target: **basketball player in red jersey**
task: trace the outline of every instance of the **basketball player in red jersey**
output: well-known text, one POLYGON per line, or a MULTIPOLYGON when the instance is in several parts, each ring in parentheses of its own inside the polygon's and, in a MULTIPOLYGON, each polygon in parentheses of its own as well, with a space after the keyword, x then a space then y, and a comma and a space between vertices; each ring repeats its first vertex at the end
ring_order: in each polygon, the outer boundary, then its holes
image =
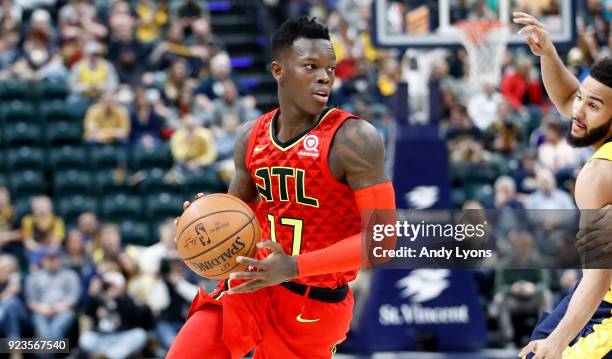
POLYGON ((380 136, 371 124, 339 109, 326 107, 334 81, 335 53, 326 28, 315 21, 303 17, 285 22, 272 37, 273 60, 271 71, 278 84, 279 108, 244 126, 238 133, 234 157, 236 172, 230 184, 229 193, 248 203, 257 213, 262 235, 257 259, 241 257, 237 260, 251 266, 256 270, 232 274, 228 282, 221 282, 213 294, 199 292, 193 302, 186 322, 170 348, 167 358, 240 358, 255 349, 255 358, 331 358, 337 344, 345 339, 352 315, 353 295, 347 284, 354 279, 362 262, 361 211, 368 209, 394 209, 394 190, 384 171, 384 146, 380 136))

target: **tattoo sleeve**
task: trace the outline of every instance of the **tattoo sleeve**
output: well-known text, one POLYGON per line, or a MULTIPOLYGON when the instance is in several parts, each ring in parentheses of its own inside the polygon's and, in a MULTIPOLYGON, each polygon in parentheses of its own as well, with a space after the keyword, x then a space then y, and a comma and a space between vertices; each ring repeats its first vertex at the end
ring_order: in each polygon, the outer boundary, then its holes
POLYGON ((346 181, 351 189, 356 190, 368 187, 383 182, 388 181, 384 168, 384 146, 382 138, 374 126, 363 120, 348 120, 339 129, 334 140, 335 154, 344 171, 345 175, 346 181))

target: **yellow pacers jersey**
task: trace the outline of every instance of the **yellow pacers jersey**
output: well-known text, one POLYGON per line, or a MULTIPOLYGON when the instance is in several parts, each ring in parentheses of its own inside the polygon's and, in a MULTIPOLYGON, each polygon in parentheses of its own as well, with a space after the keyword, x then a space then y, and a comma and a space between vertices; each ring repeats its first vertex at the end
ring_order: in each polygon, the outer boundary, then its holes
MULTIPOLYGON (((612 161, 612 141, 609 141, 599 148, 593 155, 590 160, 597 159, 601 159, 605 160, 612 161)), ((610 288, 604 300, 609 303, 612 303, 612 282, 610 288)))

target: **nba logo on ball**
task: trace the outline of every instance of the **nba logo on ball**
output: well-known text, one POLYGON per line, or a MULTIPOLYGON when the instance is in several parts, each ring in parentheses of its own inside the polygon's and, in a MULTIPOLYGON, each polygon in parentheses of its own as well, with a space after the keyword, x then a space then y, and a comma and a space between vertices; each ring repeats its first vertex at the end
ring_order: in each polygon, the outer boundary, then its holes
POLYGON ((319 144, 319 140, 317 136, 312 134, 307 136, 306 136, 303 141, 303 150, 297 153, 301 156, 318 157, 319 153, 318 148, 319 144))

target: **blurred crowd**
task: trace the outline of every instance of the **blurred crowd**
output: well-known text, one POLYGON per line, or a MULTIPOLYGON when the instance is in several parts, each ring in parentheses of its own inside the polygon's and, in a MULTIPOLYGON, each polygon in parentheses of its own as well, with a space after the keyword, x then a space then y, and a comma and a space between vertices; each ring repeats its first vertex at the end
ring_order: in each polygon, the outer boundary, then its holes
MULTIPOLYGON (((0 0, 0 81, 54 81, 68 84, 67 106, 82 117, 83 144, 152 147, 168 144, 174 164, 164 175, 164 182, 179 186, 187 176, 203 170, 216 172, 226 184, 231 175, 234 138, 238 126, 262 113, 253 95, 238 82, 232 68, 231 55, 213 31, 205 0, 0 0)), ((589 149, 573 149, 564 138, 568 126, 547 100, 535 58, 523 50, 508 50, 504 58, 501 84, 485 84, 477 93, 466 93, 467 55, 464 49, 437 52, 424 71, 414 71, 416 58, 428 59, 427 54, 375 48, 370 34, 371 0, 261 0, 262 32, 269 33, 287 17, 302 14, 316 16, 329 27, 337 58, 332 103, 373 123, 387 141, 394 97, 401 83, 408 81, 412 120, 420 120, 427 108, 431 83, 440 88, 441 102, 430 121, 438 123, 448 144, 455 208, 574 209, 571 195, 577 171, 590 155, 589 149)), ((33 197, 30 212, 18 217, 7 188, 0 188, 0 314, 2 337, 74 338, 81 352, 117 358, 140 352, 161 357, 180 327, 198 286, 211 286, 185 268, 174 252, 174 226, 170 219, 160 224, 158 243, 146 247, 126 244, 116 224, 99 220, 95 212, 83 212, 71 227, 55 212, 49 196, 33 197)), ((537 319, 537 314, 550 308, 561 293, 574 285, 580 274, 571 270, 554 272, 534 269, 522 271, 474 271, 500 343, 514 342, 519 346, 531 330, 525 318, 537 319)), ((603 0, 586 0, 579 18, 579 44, 563 55, 573 73, 583 79, 594 60, 609 55, 612 38, 609 13, 603 0)), ((508 233, 508 260, 538 262, 538 240, 523 232, 508 233)), ((474 9, 487 12, 481 1, 474 1, 474 9)))

